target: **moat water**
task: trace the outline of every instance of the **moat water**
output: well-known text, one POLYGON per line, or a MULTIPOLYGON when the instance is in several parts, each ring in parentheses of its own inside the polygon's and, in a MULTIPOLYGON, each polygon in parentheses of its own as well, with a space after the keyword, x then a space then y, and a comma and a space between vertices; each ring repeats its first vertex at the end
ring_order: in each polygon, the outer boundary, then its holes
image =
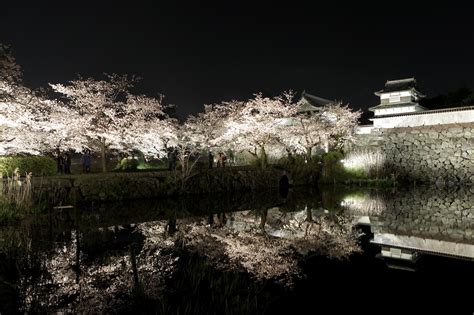
POLYGON ((251 314, 300 313, 304 311, 322 309, 375 312, 385 309, 403 312, 414 304, 426 308, 448 307, 453 310, 472 312, 474 305, 471 286, 474 278, 474 188, 450 188, 416 187, 384 190, 347 188, 330 186, 312 190, 293 188, 288 191, 273 191, 191 196, 115 204, 90 205, 68 209, 52 209, 48 213, 37 215, 18 224, 0 227, 0 313, 148 313, 171 314, 251 314))

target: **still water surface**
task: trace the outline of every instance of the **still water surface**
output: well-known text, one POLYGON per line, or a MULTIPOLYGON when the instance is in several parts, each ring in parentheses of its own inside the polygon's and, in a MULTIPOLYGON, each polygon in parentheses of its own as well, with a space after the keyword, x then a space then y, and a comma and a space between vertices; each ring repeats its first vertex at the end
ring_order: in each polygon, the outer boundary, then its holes
POLYGON ((426 187, 392 190, 351 189, 331 186, 313 190, 293 189, 288 192, 269 191, 256 193, 239 193, 142 201, 118 204, 93 205, 47 213, 27 220, 17 225, 0 227, 0 313, 31 312, 112 313, 206 314, 293 313, 311 309, 375 310, 374 305, 394 310, 403 310, 413 304, 430 308, 446 306, 454 310, 473 311, 472 282, 474 278, 474 188, 437 189, 426 187))

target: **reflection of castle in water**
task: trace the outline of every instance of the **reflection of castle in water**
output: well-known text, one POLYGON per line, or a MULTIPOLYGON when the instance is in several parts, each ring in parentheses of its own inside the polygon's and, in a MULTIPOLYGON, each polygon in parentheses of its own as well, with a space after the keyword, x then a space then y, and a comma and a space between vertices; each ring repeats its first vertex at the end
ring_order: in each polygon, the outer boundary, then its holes
POLYGON ((440 189, 422 186, 412 190, 383 192, 372 191, 354 196, 349 195, 344 198, 341 204, 354 214, 359 223, 369 225, 373 236, 371 243, 379 245, 381 249, 379 257, 386 259, 390 267, 394 261, 405 261, 416 262, 419 257, 424 254, 443 256, 459 259, 474 260, 474 240, 473 236, 474 224, 474 192, 468 188, 440 189))

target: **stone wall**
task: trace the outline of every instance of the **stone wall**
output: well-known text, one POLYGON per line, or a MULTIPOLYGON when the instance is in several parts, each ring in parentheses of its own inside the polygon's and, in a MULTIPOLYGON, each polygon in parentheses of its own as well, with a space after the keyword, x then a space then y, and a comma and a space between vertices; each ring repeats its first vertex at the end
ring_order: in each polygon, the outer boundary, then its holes
POLYGON ((474 184, 474 122, 464 124, 451 124, 400 128, 372 129, 370 134, 356 134, 355 143, 347 149, 354 151, 362 150, 379 151, 384 155, 387 165, 393 167, 393 171, 397 173, 402 177, 418 181, 435 183, 451 183, 474 184))
POLYGON ((137 199, 156 198, 178 194, 193 194, 248 190, 256 190, 268 188, 278 188, 281 177, 287 174, 284 170, 269 168, 264 170, 248 167, 236 167, 225 169, 199 170, 184 183, 184 184, 175 178, 180 174, 168 171, 153 172, 119 173, 91 174, 47 177, 33 179, 33 189, 37 195, 49 198, 50 203, 55 204, 62 202, 116 201, 137 199))

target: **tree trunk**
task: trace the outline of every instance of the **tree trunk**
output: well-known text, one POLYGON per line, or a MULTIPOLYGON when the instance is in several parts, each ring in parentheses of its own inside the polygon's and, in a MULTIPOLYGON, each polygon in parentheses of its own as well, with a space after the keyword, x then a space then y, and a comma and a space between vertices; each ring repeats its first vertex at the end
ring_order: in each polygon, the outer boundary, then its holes
POLYGON ((265 225, 267 221, 268 209, 267 209, 263 210, 263 211, 261 215, 260 226, 260 228, 263 232, 265 229, 265 225))
POLYGON ((312 213, 311 208, 310 207, 306 207, 306 221, 309 222, 313 222, 312 213))
POLYGON ((268 161, 266 152, 264 147, 262 145, 260 152, 260 162, 262 169, 266 168, 268 165, 268 161))
POLYGON ((101 156, 102 172, 107 172, 106 163, 106 146, 105 139, 101 139, 101 156))
POLYGON ((306 150, 306 158, 308 162, 311 161, 312 157, 312 147, 307 147, 306 150))
POLYGON ((138 290, 140 287, 138 272, 136 261, 135 253, 134 250, 133 245, 129 245, 129 249, 131 262, 133 275, 134 285, 135 290, 139 291, 138 290))

